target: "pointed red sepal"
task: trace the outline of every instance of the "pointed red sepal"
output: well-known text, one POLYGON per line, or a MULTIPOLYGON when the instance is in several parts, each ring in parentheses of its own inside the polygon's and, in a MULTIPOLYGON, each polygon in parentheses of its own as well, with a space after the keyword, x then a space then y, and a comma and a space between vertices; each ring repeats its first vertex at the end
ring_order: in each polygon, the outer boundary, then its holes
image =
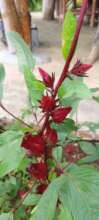
POLYGON ((71 74, 78 76, 84 76, 86 73, 92 66, 91 64, 85 64, 81 63, 78 59, 76 63, 74 66, 70 71, 71 74))
POLYGON ((53 88, 54 81, 55 79, 54 74, 51 75, 53 76, 51 76, 41 68, 39 68, 39 72, 41 76, 46 87, 53 88))

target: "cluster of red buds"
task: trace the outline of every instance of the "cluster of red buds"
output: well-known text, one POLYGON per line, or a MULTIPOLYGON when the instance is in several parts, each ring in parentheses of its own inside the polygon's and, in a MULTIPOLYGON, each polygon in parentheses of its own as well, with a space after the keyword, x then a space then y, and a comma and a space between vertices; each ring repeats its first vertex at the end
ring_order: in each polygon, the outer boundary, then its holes
MULTIPOLYGON (((39 134, 34 135, 31 133, 26 133, 24 136, 21 146, 25 148, 26 149, 29 156, 34 156, 40 159, 35 163, 31 163, 27 170, 29 174, 32 179, 38 179, 40 183, 37 187, 37 193, 41 193, 40 194, 44 192, 48 185, 47 179, 48 175, 48 168, 46 162, 47 158, 48 160, 52 154, 52 149, 57 146, 58 140, 58 135, 55 129, 52 128, 51 125, 52 122, 58 124, 62 123, 71 111, 72 109, 70 106, 66 107, 59 106, 59 101, 56 97, 54 88, 55 77, 53 73, 51 76, 46 72, 43 69, 39 68, 39 72, 42 79, 43 83, 46 87, 46 94, 44 94, 39 102, 39 106, 43 114, 48 117, 47 123, 45 125, 44 129, 39 132, 39 134)), ((69 72, 69 74, 72 74, 76 76, 84 76, 86 73, 92 66, 88 64, 82 64, 78 59, 76 63, 74 66, 69 72)), ((76 159, 77 147, 72 143, 68 144, 64 148, 64 155, 66 159, 70 162, 75 162, 76 159)), ((58 176, 62 174, 62 169, 60 169, 56 167, 56 172, 58 176)))
MULTIPOLYGON (((51 122, 57 123, 58 124, 63 122, 72 109, 71 107, 60 107, 58 103, 57 105, 57 101, 54 95, 54 84, 55 78, 53 73, 52 76, 51 76, 43 70, 40 68, 39 67, 39 71, 43 81, 46 87, 46 90, 48 90, 46 95, 43 95, 41 100, 40 101, 40 106, 39 106, 44 114, 49 116, 49 119, 43 131, 42 130, 38 133, 40 134, 33 135, 32 133, 26 133, 23 138, 21 146, 27 150, 27 154, 30 156, 34 156, 37 158, 42 158, 38 160, 37 159, 37 163, 31 163, 27 170, 29 174, 32 179, 36 179, 40 181, 41 182, 39 186, 37 188, 37 192, 41 193, 46 189, 47 185, 46 181, 47 179, 47 167, 45 159, 44 159, 48 148, 49 149, 50 149, 52 153, 53 146, 54 147, 57 145, 58 141, 58 135, 55 129, 51 128, 51 122), (42 182, 43 180, 43 184, 42 182)), ((48 157, 47 160, 49 157, 49 155, 46 156, 48 157)))
POLYGON ((40 134, 36 135, 32 135, 31 133, 29 133, 25 134, 25 135, 22 142, 21 146, 28 150, 28 152, 32 157, 32 155, 35 156, 42 156, 40 155, 44 154, 45 150, 45 144, 43 139, 41 135, 40 134))
MULTIPOLYGON (((25 148, 30 156, 34 156, 41 159, 39 162, 30 164, 28 168, 28 172, 31 177, 32 178, 41 181, 37 188, 37 192, 39 193, 43 193, 43 192, 46 188, 48 183, 46 183, 47 177, 47 168, 46 161, 44 160, 47 150, 45 149, 51 149, 57 145, 58 141, 58 135, 55 129, 51 128, 51 122, 58 124, 62 123, 71 111, 72 109, 70 106, 66 107, 60 107, 58 102, 60 102, 55 98, 54 91, 54 86, 55 78, 53 73, 51 76, 46 72, 40 68, 39 67, 39 72, 43 82, 46 87, 46 95, 43 95, 40 101, 39 100, 40 104, 39 106, 44 114, 45 114, 45 118, 47 114, 48 116, 48 120, 46 125, 43 131, 40 131, 39 134, 34 135, 31 133, 26 133, 24 136, 21 146, 25 148), (43 183, 41 182, 44 181, 43 183)), ((78 76, 83 76, 85 75, 87 70, 91 69, 91 65, 85 64, 83 64, 78 60, 74 66, 70 71, 71 74, 78 76)), ((66 159, 71 162, 75 162, 75 154, 77 150, 77 149, 74 144, 70 143, 64 148, 64 155, 66 155, 66 159)), ((49 157, 49 155, 46 156, 49 157)))

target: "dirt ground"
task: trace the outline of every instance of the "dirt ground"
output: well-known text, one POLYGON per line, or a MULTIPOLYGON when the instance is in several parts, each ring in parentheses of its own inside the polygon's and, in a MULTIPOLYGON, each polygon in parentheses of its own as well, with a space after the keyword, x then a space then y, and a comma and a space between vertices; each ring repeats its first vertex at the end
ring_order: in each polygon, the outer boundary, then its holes
MULTIPOLYGON (((61 33, 62 25, 57 22, 59 21, 55 21, 47 22, 41 19, 41 14, 39 13, 33 13, 32 16, 32 23, 37 25, 39 31, 40 47, 38 48, 34 48, 33 51, 34 54, 37 58, 37 64, 35 70, 35 74, 36 72, 38 76, 37 70, 38 66, 42 67, 50 73, 53 71, 56 75, 57 80, 58 79, 61 72, 64 64, 64 60, 61 54, 61 33)), ((6 77, 4 85, 5 89, 4 94, 4 99, 3 101, 7 108, 15 114, 19 115, 20 114, 20 110, 26 106, 27 102, 27 98, 26 94, 27 94, 23 76, 18 70, 15 59, 6 51, 4 46, 0 43, 0 62, 4 62, 3 63, 6 69, 6 77)), ((91 50, 92 45, 96 28, 91 28, 88 26, 84 25, 81 32, 77 50, 74 58, 72 62, 73 64, 77 59, 78 58, 82 60, 80 61, 88 62, 88 56, 91 50)), ((99 122, 99 105, 95 102, 91 100, 87 100, 82 102, 81 103, 78 110, 78 120, 79 122, 88 121, 92 121, 99 122)), ((93 67, 89 72, 89 77, 85 80, 89 87, 99 87, 99 61, 97 61, 93 67)), ((1 110, 0 111, 0 117, 5 116, 7 115, 1 110)))

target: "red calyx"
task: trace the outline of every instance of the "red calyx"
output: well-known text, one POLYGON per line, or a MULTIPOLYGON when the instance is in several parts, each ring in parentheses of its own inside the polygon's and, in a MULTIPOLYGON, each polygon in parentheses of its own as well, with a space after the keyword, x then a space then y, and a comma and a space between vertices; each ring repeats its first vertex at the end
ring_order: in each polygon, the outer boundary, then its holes
POLYGON ((18 190, 17 194, 20 199, 24 199, 25 195, 26 197, 27 192, 25 190, 21 189, 19 190, 18 190))
POLYGON ((74 144, 70 143, 69 145, 68 143, 64 149, 64 153, 69 154, 74 154, 76 152, 76 148, 75 148, 74 144))
POLYGON ((25 134, 25 135, 22 142, 21 146, 28 150, 29 151, 31 155, 38 156, 42 155, 43 153, 44 155, 45 148, 45 144, 43 139, 41 135, 40 134, 36 135, 32 135, 31 133, 27 133, 29 134, 25 134))
POLYGON ((72 109, 71 107, 63 107, 59 108, 53 111, 51 115, 53 120, 55 123, 59 123, 63 122, 63 121, 70 112, 72 109))
POLYGON ((53 88, 53 86, 55 78, 53 74, 52 75, 51 77, 47 72, 46 73, 43 69, 39 68, 39 72, 42 78, 45 85, 46 86, 50 88, 53 88))
POLYGON ((78 60, 74 66, 70 71, 73 75, 80 76, 84 76, 86 73, 92 66, 91 64, 83 64, 78 60))
POLYGON ((46 184, 43 183, 39 185, 38 184, 37 191, 38 194, 43 194, 46 189, 47 189, 48 185, 49 184, 44 183, 46 184))
POLYGON ((35 178, 39 180, 45 180, 47 176, 47 168, 45 163, 43 162, 38 162, 40 163, 35 163, 30 165, 28 169, 28 171, 31 177, 35 178))
POLYGON ((41 108, 43 112, 51 112, 55 107, 55 103, 56 105, 55 100, 52 96, 45 95, 47 96, 43 96, 41 101, 40 102, 40 108, 41 108))
POLYGON ((44 138, 48 145, 50 145, 55 146, 58 140, 58 136, 56 130, 51 128, 49 125, 45 132, 44 137, 44 138))

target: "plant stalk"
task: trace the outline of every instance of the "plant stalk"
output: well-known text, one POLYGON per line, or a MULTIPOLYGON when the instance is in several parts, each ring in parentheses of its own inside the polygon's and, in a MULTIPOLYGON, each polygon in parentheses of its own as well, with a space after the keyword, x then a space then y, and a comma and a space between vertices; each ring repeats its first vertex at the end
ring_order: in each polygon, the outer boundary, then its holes
POLYGON ((56 96, 59 88, 64 80, 67 76, 68 71, 69 67, 70 64, 75 52, 76 47, 78 42, 79 36, 83 22, 84 17, 88 6, 88 0, 83 0, 83 5, 81 9, 80 16, 78 20, 78 22, 76 30, 74 36, 71 46, 70 51, 65 64, 61 75, 59 80, 57 84, 54 92, 54 96, 56 96))
POLYGON ((32 128, 32 127, 21 119, 17 117, 12 113, 5 108, 2 104, 3 103, 0 103, 0 107, 8 114, 13 118, 26 126, 30 128, 32 128))
MULTIPOLYGON (((55 88, 54 93, 54 97, 56 97, 58 90, 64 80, 67 76, 69 67, 72 59, 74 55, 75 51, 78 41, 79 36, 83 22, 84 16, 86 12, 88 4, 88 0, 83 0, 83 3, 80 14, 78 21, 76 30, 74 36, 71 46, 70 51, 65 64, 61 75, 55 88)), ((49 119, 49 116, 47 115, 44 122, 42 129, 43 132, 49 119)))

